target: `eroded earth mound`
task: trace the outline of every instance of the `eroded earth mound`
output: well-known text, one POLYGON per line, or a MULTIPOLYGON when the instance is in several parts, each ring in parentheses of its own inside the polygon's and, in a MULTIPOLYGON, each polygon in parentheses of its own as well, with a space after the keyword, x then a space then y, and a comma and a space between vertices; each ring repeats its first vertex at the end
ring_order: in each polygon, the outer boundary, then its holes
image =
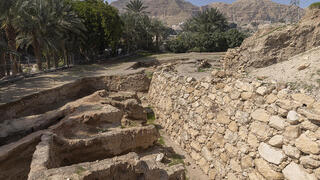
POLYGON ((260 68, 264 67, 280 62, 288 60, 289 58, 318 46, 320 46, 320 9, 314 9, 312 10, 308 10, 306 14, 302 19, 300 23, 291 25, 273 28, 264 29, 260 30, 255 34, 251 37, 247 38, 239 48, 229 50, 226 55, 224 59, 224 67, 227 69, 247 71, 256 68, 260 68))
MULTIPOLYGON (((50 179, 82 179, 86 180, 107 179, 136 179, 155 180, 170 179, 174 180, 185 179, 185 170, 182 164, 178 164, 168 165, 171 161, 166 157, 174 152, 163 147, 158 141, 160 136, 156 126, 147 123, 147 108, 142 106, 140 99, 135 91, 110 91, 105 89, 97 91, 92 94, 66 104, 59 108, 40 114, 19 117, 7 120, 0 124, 0 172, 0 179, 27 179, 31 180, 50 179)), ((45 99, 38 99, 39 102, 45 99)))

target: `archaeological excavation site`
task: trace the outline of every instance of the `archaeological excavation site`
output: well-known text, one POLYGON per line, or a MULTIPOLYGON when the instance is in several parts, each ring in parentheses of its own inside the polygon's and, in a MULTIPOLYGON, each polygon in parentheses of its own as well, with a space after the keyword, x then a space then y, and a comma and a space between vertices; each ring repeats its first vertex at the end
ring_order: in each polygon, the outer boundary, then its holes
POLYGON ((103 64, 74 67, 62 71, 46 73, 0 86, 0 180, 315 180, 320 179, 320 17, 320 10, 308 10, 300 23, 281 28, 261 30, 244 41, 241 46, 224 53, 200 53, 168 54, 110 64, 101 69, 103 64))

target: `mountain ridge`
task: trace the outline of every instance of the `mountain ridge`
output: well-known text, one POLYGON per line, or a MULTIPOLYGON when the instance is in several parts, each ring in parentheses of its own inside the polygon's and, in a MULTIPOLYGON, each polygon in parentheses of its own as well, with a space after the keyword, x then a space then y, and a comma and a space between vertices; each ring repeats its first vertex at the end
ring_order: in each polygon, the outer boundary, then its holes
MULTIPOLYGON (((297 11, 298 7, 294 7, 282 4, 277 3, 270 0, 238 0, 232 3, 215 2, 204 6, 196 6, 191 3, 184 0, 142 0, 146 6, 148 6, 147 12, 150 12, 150 16, 158 18, 164 22, 171 27, 176 26, 184 22, 198 12, 208 8, 216 8, 223 13, 230 22, 234 22, 240 26, 245 26, 253 22, 255 25, 260 24, 265 24, 277 22, 296 22, 304 14, 305 10, 301 8, 299 8, 300 13, 295 15, 297 11)), ((129 0, 118 0, 111 3, 111 5, 119 9, 120 13, 124 12, 125 7, 129 0)))

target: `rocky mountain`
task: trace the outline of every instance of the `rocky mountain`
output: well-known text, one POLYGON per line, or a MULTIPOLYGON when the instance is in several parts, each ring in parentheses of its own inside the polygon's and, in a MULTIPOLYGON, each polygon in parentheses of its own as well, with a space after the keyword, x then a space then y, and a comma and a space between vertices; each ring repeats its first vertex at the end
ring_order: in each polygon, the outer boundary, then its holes
POLYGON ((210 4, 202 7, 202 9, 211 8, 216 8, 222 12, 227 18, 230 22, 234 22, 240 26, 251 25, 256 26, 260 24, 266 24, 278 22, 296 22, 304 15, 305 11, 304 9, 292 6, 285 5, 274 2, 270 0, 237 0, 231 4, 223 3, 219 2, 210 4))
MULTIPOLYGON (((152 17, 156 17, 164 21, 167 25, 171 26, 173 25, 177 25, 183 22, 190 17, 200 11, 200 8, 186 1, 182 0, 143 0, 144 4, 144 5, 148 7, 145 11, 149 12, 152 17)), ((126 5, 130 0, 118 0, 113 2, 110 4, 120 10, 120 12, 124 12, 124 7, 125 9, 126 5)))
MULTIPOLYGON (((152 17, 156 17, 164 21, 167 25, 171 26, 178 25, 198 12, 207 8, 215 7, 221 11, 227 17, 230 22, 234 22, 242 27, 246 27, 250 29, 255 28, 249 26, 256 26, 256 27, 260 24, 267 24, 277 22, 286 22, 297 21, 304 13, 304 9, 299 8, 300 13, 299 17, 298 14, 297 7, 289 7, 291 6, 276 3, 270 0, 237 0, 231 4, 221 3, 213 3, 202 7, 198 7, 184 0, 143 0, 144 4, 148 7, 147 11, 149 12, 152 17)), ((118 0, 111 3, 111 5, 117 8, 123 13, 126 5, 130 0, 118 0)))

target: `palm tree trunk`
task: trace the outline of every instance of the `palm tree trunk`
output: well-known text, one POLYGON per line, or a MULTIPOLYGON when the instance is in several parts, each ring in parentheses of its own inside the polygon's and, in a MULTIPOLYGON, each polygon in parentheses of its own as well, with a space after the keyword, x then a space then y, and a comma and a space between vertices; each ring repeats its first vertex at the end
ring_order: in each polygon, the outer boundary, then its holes
POLYGON ((49 52, 46 57, 47 69, 50 70, 51 66, 50 60, 51 62, 51 55, 50 57, 49 52))
POLYGON ((55 53, 53 57, 54 59, 54 65, 57 70, 58 67, 58 58, 56 54, 55 53))
POLYGON ((159 52, 159 35, 157 33, 156 38, 156 51, 159 52))
POLYGON ((7 76, 10 76, 11 70, 10 63, 10 59, 7 58, 7 56, 5 56, 5 64, 7 76))
MULTIPOLYGON (((8 39, 8 46, 10 50, 15 51, 16 51, 16 32, 12 25, 9 22, 5 27, 5 31, 7 39, 8 39)), ((15 56, 12 54, 10 54, 10 57, 12 69, 12 75, 16 75, 18 72, 18 66, 15 56)))
POLYGON ((33 34, 33 41, 32 45, 33 43, 34 52, 36 59, 38 67, 38 70, 41 71, 42 69, 41 53, 41 49, 39 48, 41 48, 39 43, 37 39, 36 38, 35 34, 33 34))
POLYGON ((5 52, 1 52, 0 55, 0 77, 2 77, 6 75, 5 69, 6 71, 5 64, 6 64, 5 61, 5 52))

